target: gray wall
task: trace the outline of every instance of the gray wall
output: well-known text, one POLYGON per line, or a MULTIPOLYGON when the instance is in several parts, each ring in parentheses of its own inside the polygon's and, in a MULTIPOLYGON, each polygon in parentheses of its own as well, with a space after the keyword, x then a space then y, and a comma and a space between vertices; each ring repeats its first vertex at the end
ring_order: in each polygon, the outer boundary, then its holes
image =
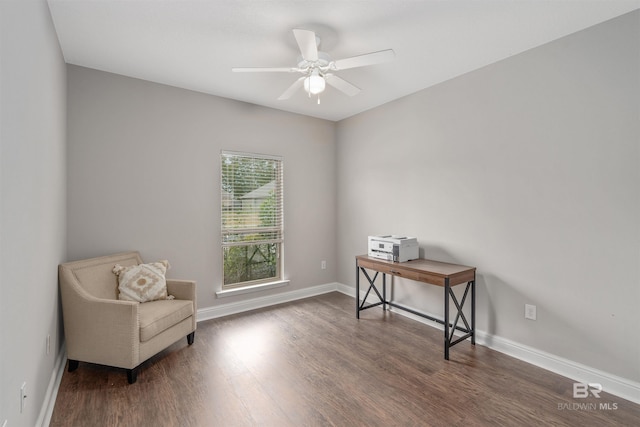
MULTIPOLYGON (((340 122, 337 127, 339 282, 354 285, 354 255, 366 252, 367 235, 383 233, 407 234, 418 237, 423 257, 478 266, 478 328, 484 332, 636 381, 640 381, 640 338, 633 330, 640 322, 640 134, 639 121, 640 77, 639 12, 634 12, 340 122), (536 304, 538 321, 524 320, 524 303, 536 304)), ((441 315, 442 289, 397 280, 395 298, 410 306, 441 315)))
POLYGON ((172 265, 168 277, 194 279, 198 282, 198 304, 201 308, 333 282, 336 274, 335 241, 335 148, 334 123, 80 67, 68 65, 68 255, 72 260, 126 250, 139 250, 144 260, 168 259, 172 265), (220 150, 242 151, 284 156, 285 224, 285 278, 292 280, 290 286, 261 293, 217 299, 213 293, 221 288, 220 207, 220 150), (320 260, 327 260, 327 270, 320 270, 320 260))
POLYGON ((0 387, 0 425, 6 419, 9 426, 32 426, 36 424, 61 346, 62 339, 57 280, 57 265, 64 260, 66 247, 65 161, 66 94, 65 67, 46 1, 0 1, 0 94, 1 102, 0 125, 1 132, 0 171, 0 387), (27 383, 27 406, 21 415, 19 393, 23 380, 27 383), (51 335, 51 352, 46 354, 46 336, 51 335))

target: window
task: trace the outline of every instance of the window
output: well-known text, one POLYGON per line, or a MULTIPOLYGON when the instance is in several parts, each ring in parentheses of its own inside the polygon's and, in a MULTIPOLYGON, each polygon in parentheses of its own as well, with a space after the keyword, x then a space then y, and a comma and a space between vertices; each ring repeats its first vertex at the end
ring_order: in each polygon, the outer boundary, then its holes
POLYGON ((221 155, 221 208, 223 263, 223 290, 238 288, 281 280, 282 264, 281 254, 283 241, 283 166, 281 157, 223 151, 221 155))

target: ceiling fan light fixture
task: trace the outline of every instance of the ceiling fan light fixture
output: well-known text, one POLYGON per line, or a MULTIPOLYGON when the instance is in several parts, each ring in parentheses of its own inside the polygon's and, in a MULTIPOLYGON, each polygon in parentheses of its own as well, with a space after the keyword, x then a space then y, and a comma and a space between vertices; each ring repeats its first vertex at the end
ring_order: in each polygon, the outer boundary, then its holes
POLYGON ((309 93, 315 95, 320 93, 324 91, 326 86, 325 79, 319 74, 318 70, 314 70, 304 81, 304 89, 309 93))

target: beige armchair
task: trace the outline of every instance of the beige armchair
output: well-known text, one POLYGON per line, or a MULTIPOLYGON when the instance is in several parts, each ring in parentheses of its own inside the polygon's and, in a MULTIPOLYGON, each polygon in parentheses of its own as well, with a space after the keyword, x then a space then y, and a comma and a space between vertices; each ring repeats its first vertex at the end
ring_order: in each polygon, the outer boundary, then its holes
POLYGON ((142 303, 118 300, 118 279, 112 270, 115 264, 129 266, 141 264, 142 260, 136 251, 66 263, 59 265, 59 279, 61 292, 65 338, 70 372, 76 370, 80 361, 106 365, 126 369, 129 384, 136 382, 138 365, 185 336, 189 346, 194 342, 196 326, 196 286, 194 281, 176 280, 167 279, 167 292, 176 299, 152 301, 142 303))

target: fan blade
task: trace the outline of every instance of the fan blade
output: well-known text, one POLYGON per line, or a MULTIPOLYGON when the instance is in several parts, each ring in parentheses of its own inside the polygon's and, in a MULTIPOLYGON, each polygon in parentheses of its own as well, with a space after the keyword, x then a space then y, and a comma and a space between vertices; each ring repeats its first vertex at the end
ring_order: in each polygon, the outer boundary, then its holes
POLYGON ((318 60, 318 52, 317 47, 316 36, 314 32, 309 30, 295 29, 294 28, 293 33, 301 52, 303 59, 310 62, 318 60))
POLYGON ((231 69, 234 72, 295 72, 299 71, 298 68, 288 67, 236 67, 231 69))
POLYGON ((394 50, 390 49, 380 51, 361 55, 342 59, 335 61, 335 69, 340 70, 371 65, 389 61, 395 58, 394 50))
POLYGON ((326 74, 325 77, 326 82, 337 89, 350 96, 353 96, 359 93, 362 90, 343 79, 339 77, 332 74, 326 74))
POLYGON ((304 79, 307 77, 305 75, 294 82, 278 99, 279 100, 285 100, 291 97, 291 95, 301 87, 303 86, 304 79))

